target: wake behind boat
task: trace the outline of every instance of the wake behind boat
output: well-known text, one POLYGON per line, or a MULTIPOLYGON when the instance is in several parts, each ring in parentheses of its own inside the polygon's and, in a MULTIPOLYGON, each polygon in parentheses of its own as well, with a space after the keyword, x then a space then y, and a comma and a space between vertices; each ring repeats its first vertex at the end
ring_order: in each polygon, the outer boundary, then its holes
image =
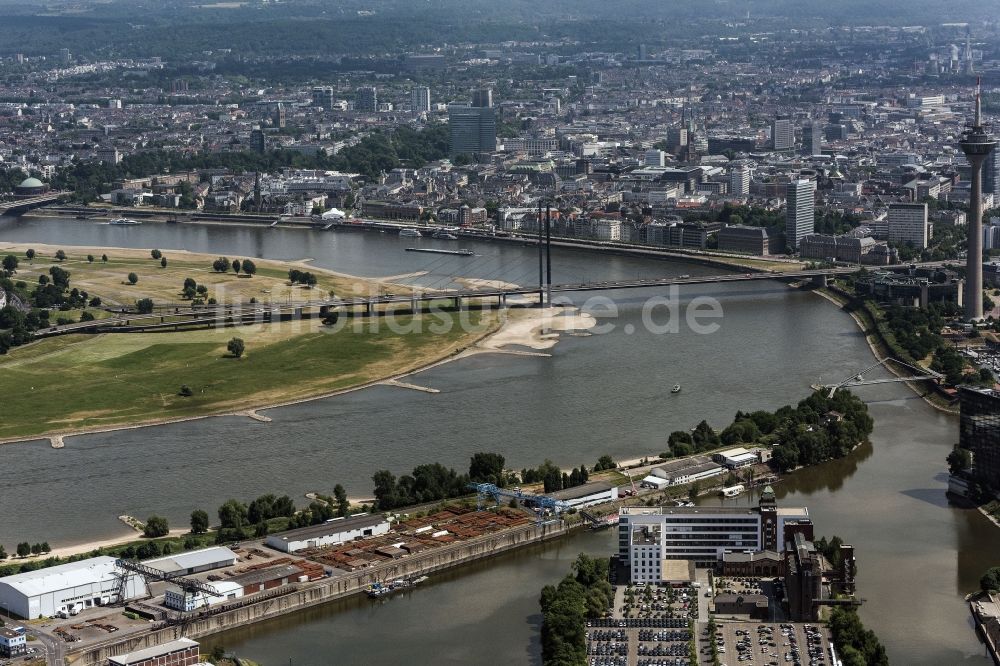
POLYGON ((453 250, 434 248, 422 248, 408 247, 405 251, 412 252, 420 252, 442 254, 461 256, 474 256, 475 254, 472 250, 466 249, 453 250))

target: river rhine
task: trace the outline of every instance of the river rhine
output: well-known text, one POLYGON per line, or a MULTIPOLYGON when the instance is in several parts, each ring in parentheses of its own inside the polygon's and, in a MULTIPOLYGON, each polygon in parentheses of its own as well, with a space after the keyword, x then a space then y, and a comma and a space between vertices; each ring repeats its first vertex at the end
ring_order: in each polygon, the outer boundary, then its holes
MULTIPOLYGON (((564 336, 548 358, 481 355, 421 372, 417 383, 442 390, 434 395, 385 386, 266 412, 272 423, 229 417, 72 438, 58 451, 41 442, 0 447, 2 524, 0 542, 10 547, 22 540, 63 544, 119 535, 123 530, 115 515, 160 513, 180 527, 194 507, 211 510, 229 497, 248 499, 268 491, 301 497, 308 490, 328 491, 339 481, 354 495, 369 495, 371 473, 386 466, 399 475, 421 462, 438 461, 464 470, 473 451, 499 451, 513 468, 538 464, 545 456, 562 465, 592 464, 604 452, 621 459, 662 450, 669 431, 690 428, 703 418, 721 429, 737 410, 773 409, 806 396, 812 382, 839 380, 871 364, 872 354, 849 317, 816 295, 790 290, 779 282, 684 288, 681 305, 698 296, 718 297, 724 314, 715 333, 698 335, 681 324, 679 333, 653 334, 642 325, 642 305, 654 290, 611 292, 618 315, 600 317, 611 332, 589 337, 564 336), (678 395, 668 393, 675 382, 685 387, 678 395)), ((886 644, 893 664, 986 664, 962 601, 1000 551, 1000 532, 977 512, 950 508, 945 498, 944 458, 957 436, 957 421, 930 408, 903 386, 887 385, 859 389, 876 420, 872 443, 842 460, 795 474, 777 487, 779 503, 808 505, 819 534, 839 535, 857 547, 862 616, 886 644)), ((421 589, 379 604, 354 598, 218 636, 225 648, 265 664, 461 664, 530 663, 538 662, 538 592, 543 584, 559 580, 578 551, 609 555, 615 548, 612 532, 583 534, 434 577, 421 589)), ((368 277, 428 271, 414 283, 448 287, 454 275, 531 284, 537 277, 537 253, 517 245, 462 242, 481 256, 467 258, 402 252, 404 241, 385 234, 158 224, 119 228, 89 222, 2 218, 0 241, 177 249, 272 259, 313 259, 316 266, 368 277)), ((554 282, 714 273, 716 269, 669 262, 555 250, 554 282)))

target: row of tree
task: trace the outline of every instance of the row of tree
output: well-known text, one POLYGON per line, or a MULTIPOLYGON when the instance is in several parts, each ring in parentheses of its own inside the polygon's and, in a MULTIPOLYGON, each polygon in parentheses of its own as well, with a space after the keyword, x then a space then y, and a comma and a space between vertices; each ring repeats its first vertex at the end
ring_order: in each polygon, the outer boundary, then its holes
POLYGON ((225 273, 232 269, 234 273, 238 274, 242 271, 245 275, 253 276, 257 271, 256 263, 249 259, 229 259, 225 257, 220 257, 213 261, 212 266, 213 270, 220 273, 225 273))
MULTIPOLYGON (((27 542, 22 542, 17 544, 15 552, 17 557, 23 558, 32 555, 40 555, 51 551, 48 542, 37 543, 31 544, 27 542)), ((4 547, 0 544, 0 560, 7 560, 8 554, 4 547)))
POLYGON ((542 482, 546 494, 552 492, 581 485, 587 482, 589 474, 584 464, 568 473, 564 472, 550 460, 546 459, 539 467, 534 469, 526 468, 521 471, 522 482, 528 484, 542 482))
POLYGON ((855 609, 851 607, 836 606, 832 611, 829 619, 828 626, 835 646, 844 666, 888 666, 889 662, 885 649, 873 631, 865 628, 855 609))
POLYGON ((576 666, 587 663, 586 620, 602 617, 613 601, 614 593, 609 581, 609 561, 604 558, 593 558, 581 552, 573 565, 573 571, 555 586, 547 585, 542 589, 539 601, 543 617, 541 637, 543 664, 547 666, 576 666))
POLYGON ((302 284, 312 288, 317 284, 317 279, 315 275, 310 272, 305 271, 301 271, 297 269, 290 269, 288 272, 288 279, 291 284, 302 284))

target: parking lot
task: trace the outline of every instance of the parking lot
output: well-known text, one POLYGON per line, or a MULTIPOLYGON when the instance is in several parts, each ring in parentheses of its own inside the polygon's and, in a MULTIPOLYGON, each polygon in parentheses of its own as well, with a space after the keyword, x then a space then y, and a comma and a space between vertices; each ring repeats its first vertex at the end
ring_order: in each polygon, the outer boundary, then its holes
POLYGON ((736 664, 766 666, 833 666, 829 648, 830 640, 826 628, 818 624, 737 622, 733 623, 718 623, 716 633, 716 643, 721 663, 731 666, 736 664))

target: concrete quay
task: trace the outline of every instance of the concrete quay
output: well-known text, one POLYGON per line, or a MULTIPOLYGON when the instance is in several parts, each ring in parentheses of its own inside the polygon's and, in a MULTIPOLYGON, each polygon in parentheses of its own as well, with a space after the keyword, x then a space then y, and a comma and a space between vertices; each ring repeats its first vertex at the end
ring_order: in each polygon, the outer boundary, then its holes
POLYGON ((969 605, 972 613, 978 635, 985 645, 988 653, 992 658, 994 663, 1000 666, 1000 595, 994 594, 985 594, 970 601, 969 605))
POLYGON ((362 592, 371 584, 397 578, 429 574, 566 535, 570 530, 561 520, 549 523, 526 525, 464 541, 369 568, 307 584, 290 585, 279 593, 257 600, 244 598, 237 606, 204 615, 193 614, 189 622, 167 626, 158 626, 150 630, 111 639, 75 650, 67 646, 67 662, 81 666, 95 666, 105 664, 110 657, 157 645, 184 637, 195 639, 233 628, 276 617, 362 592))

